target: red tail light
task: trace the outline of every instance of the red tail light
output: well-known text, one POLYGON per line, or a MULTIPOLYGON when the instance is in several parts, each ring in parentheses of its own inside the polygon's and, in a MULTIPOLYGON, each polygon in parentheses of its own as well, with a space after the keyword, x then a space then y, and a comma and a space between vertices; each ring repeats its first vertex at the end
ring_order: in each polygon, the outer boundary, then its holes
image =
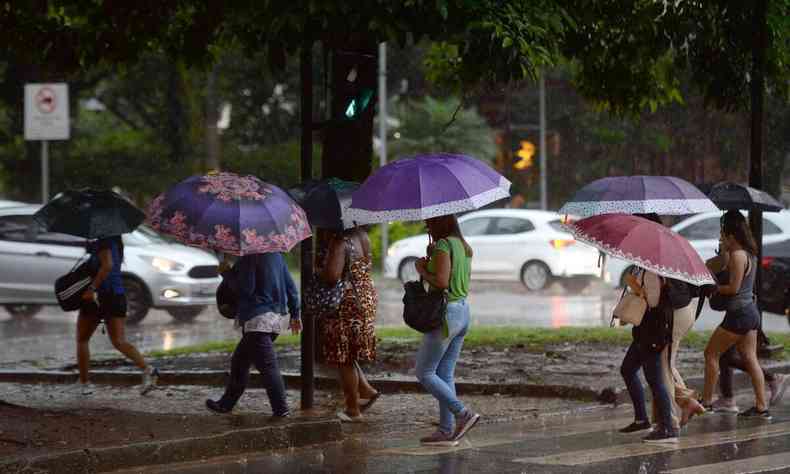
POLYGON ((558 250, 569 246, 574 244, 577 241, 570 239, 552 239, 554 240, 550 240, 550 245, 551 244, 553 248, 558 250))
POLYGON ((762 265, 765 269, 766 268, 770 266, 774 259, 774 257, 763 257, 762 260, 762 265))

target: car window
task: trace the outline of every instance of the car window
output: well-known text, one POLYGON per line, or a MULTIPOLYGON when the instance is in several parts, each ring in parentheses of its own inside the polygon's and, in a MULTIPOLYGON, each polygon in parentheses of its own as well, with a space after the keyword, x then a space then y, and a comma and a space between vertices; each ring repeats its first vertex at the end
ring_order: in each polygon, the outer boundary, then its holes
POLYGON ((35 243, 44 244, 68 246, 81 247, 86 247, 86 239, 79 237, 61 233, 43 231, 43 229, 39 229, 39 231, 35 236, 35 243))
POLYGON ((775 224, 769 220, 763 217, 763 235, 773 235, 782 233, 781 229, 775 224))
POLYGON ((33 241, 35 234, 34 226, 35 224, 31 216, 25 215, 0 216, 0 240, 27 242, 33 241))
POLYGON ((555 230, 560 232, 569 233, 569 231, 564 225, 561 219, 557 219, 553 220, 548 222, 548 223, 551 228, 555 230))
POLYGON ((485 235, 490 233, 491 218, 472 218, 459 223, 462 234, 467 237, 485 235))
POLYGON ((497 218, 495 224, 491 233, 494 235, 499 235, 518 234, 534 230, 534 225, 528 220, 520 218, 497 218))
POLYGON ((679 229, 679 234, 689 240, 695 240, 718 239, 720 235, 720 225, 718 217, 712 217, 694 223, 680 230, 679 229))

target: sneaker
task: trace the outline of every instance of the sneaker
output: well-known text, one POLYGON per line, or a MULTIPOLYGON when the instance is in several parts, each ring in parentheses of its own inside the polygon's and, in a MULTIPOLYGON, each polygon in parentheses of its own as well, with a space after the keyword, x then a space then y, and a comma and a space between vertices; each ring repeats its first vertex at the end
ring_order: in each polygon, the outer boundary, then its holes
POLYGON ((648 421, 634 421, 629 425, 619 430, 620 433, 630 433, 645 430, 651 429, 651 423, 648 421))
POLYGON ((659 444, 678 443, 678 435, 676 431, 663 429, 659 428, 650 433, 649 435, 643 438, 643 442, 648 443, 659 444))
POLYGON ((748 410, 738 414, 739 417, 748 418, 758 418, 766 420, 771 420, 772 416, 768 410, 760 411, 755 407, 753 407, 748 410))
POLYGON ((779 403, 790 385, 790 375, 782 374, 775 374, 773 381, 767 384, 771 394, 769 401, 771 407, 779 404, 779 403))
POLYGON ((231 412, 233 408, 226 408, 220 405, 218 401, 210 400, 212 399, 207 399, 205 403, 206 407, 211 411, 215 413, 222 414, 226 414, 231 412))
POLYGON ((445 433, 440 430, 438 430, 431 435, 424 437, 420 438, 420 443, 425 445, 442 446, 449 446, 451 447, 456 446, 460 443, 453 439, 452 435, 445 433))
POLYGON ((480 420, 480 415, 469 410, 466 410, 455 417, 455 424, 456 426, 455 431, 452 437, 453 441, 458 441, 480 420))
POLYGON ((738 413, 739 409, 737 406, 734 398, 720 398, 712 403, 711 407, 714 412, 729 413, 738 413))
POLYGON ((155 388, 158 380, 159 374, 158 369, 149 367, 147 367, 143 372, 142 381, 142 385, 140 390, 140 394, 144 395, 148 393, 155 388))

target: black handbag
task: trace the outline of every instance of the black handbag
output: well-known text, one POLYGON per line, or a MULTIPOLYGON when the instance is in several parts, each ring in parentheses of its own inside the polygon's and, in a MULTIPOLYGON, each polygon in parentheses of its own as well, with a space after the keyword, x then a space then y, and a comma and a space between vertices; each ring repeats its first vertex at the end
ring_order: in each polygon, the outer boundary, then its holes
MULTIPOLYGON (((404 322, 410 327, 422 333, 428 333, 440 327, 446 317, 448 301, 448 290, 443 290, 429 291, 425 289, 422 278, 418 281, 411 281, 404 284, 405 293, 403 299, 404 306, 403 315, 404 322)), ((453 261, 452 254, 452 244, 450 248, 451 270, 453 261)))
MULTIPOLYGON (((708 299, 710 307, 715 311, 726 311, 732 298, 732 295, 724 295, 718 292, 714 286, 708 299)), ((715 275, 718 284, 726 284, 729 280, 729 273, 727 270, 723 270, 715 275)))
POLYGON ((222 274, 222 281, 218 287, 216 293, 216 299, 218 310, 220 315, 228 319, 235 319, 238 313, 238 294, 237 271, 234 267, 222 274))
POLYGON ((80 309, 83 303, 82 296, 90 286, 95 275, 96 271, 90 260, 85 260, 84 257, 77 261, 72 270, 57 279, 54 286, 56 298, 61 308, 65 311, 74 311, 80 309))
POLYGON ((341 304, 347 283, 347 272, 349 264, 350 256, 353 246, 348 240, 344 239, 346 247, 346 257, 342 274, 340 280, 334 284, 327 284, 321 279, 319 275, 314 275, 306 291, 303 299, 303 303, 305 311, 313 315, 317 319, 337 312, 341 304))

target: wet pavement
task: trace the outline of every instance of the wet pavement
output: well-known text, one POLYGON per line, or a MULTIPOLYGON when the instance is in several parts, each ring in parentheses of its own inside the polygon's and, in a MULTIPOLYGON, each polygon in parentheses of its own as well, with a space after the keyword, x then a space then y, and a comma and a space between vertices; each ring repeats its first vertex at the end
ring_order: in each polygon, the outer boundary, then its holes
MULTIPOLYGON (((569 294, 556 283, 541 293, 527 293, 519 283, 475 282, 470 298, 473 325, 508 325, 533 327, 606 326, 620 292, 600 283, 594 283, 579 294, 569 294)), ((76 313, 62 313, 57 307, 48 307, 31 320, 14 320, 0 308, 0 368, 19 365, 22 361, 27 365, 53 366, 73 359, 76 313)), ((176 323, 165 311, 152 310, 138 327, 127 326, 127 339, 143 351, 173 348, 210 341, 238 338, 231 322, 219 316, 215 308, 209 308, 191 324, 176 323)), ((382 280, 377 283, 380 294, 380 305, 377 320, 377 326, 402 326, 402 287, 394 280, 382 280)), ((767 332, 790 332, 787 317, 765 312, 764 327, 767 332)), ((115 354, 108 338, 98 330, 91 343, 91 348, 95 356, 115 354)), ((694 329, 713 329, 719 324, 723 316, 706 307, 694 329)))
MULTIPOLYGON (((570 417, 563 423, 540 426, 523 422, 482 425, 471 431, 457 447, 423 447, 415 440, 430 430, 419 430, 408 436, 388 439, 352 436, 341 442, 297 449, 281 450, 253 455, 210 459, 205 461, 117 472, 122 473, 142 472, 151 473, 168 472, 190 474, 215 473, 401 473, 554 473, 683 473, 790 472, 790 404, 773 408, 774 417, 772 421, 739 418, 733 415, 713 414, 694 419, 682 432, 678 443, 670 445, 645 444, 640 439, 648 433, 622 434, 616 431, 631 421, 630 409, 623 406, 602 411, 594 417, 570 417)), ((741 404, 748 403, 747 394, 741 404)))

